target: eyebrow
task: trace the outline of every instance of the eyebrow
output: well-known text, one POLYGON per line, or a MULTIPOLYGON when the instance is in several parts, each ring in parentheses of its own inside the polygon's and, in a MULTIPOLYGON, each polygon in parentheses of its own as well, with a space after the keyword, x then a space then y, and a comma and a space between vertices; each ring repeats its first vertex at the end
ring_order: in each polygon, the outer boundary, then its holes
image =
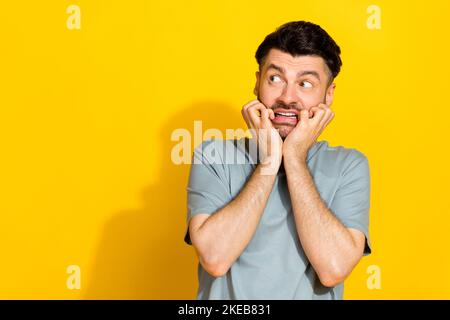
MULTIPOLYGON (((317 71, 311 70, 305 70, 297 73, 297 77, 300 77, 306 75, 311 75, 315 76, 318 80, 320 80, 320 76, 317 71)), ((283 68, 272 63, 268 66, 267 70, 272 69, 278 70, 280 72, 284 74, 285 72, 284 68, 283 68)))

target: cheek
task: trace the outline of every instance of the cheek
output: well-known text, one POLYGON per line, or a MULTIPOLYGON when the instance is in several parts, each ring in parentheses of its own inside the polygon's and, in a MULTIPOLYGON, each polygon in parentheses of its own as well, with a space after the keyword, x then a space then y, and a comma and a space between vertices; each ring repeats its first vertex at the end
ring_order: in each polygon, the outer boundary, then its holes
POLYGON ((280 94, 278 89, 273 87, 265 86, 263 85, 261 88, 259 96, 260 100, 267 106, 268 106, 272 105, 280 94))
POLYGON ((275 99, 282 95, 283 93, 283 84, 271 85, 267 83, 265 83, 260 87, 262 95, 275 99))
POLYGON ((310 95, 304 95, 302 98, 303 101, 305 106, 308 108, 310 108, 319 104, 323 102, 324 96, 320 94, 312 94, 310 95))

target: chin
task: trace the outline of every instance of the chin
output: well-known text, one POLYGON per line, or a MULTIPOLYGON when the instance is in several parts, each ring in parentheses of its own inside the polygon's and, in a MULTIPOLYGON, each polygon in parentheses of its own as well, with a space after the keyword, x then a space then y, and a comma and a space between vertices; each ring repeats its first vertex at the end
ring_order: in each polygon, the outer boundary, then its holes
POLYGON ((274 126, 278 131, 280 135, 280 137, 284 140, 294 128, 294 127, 286 125, 281 125, 279 126, 274 126))

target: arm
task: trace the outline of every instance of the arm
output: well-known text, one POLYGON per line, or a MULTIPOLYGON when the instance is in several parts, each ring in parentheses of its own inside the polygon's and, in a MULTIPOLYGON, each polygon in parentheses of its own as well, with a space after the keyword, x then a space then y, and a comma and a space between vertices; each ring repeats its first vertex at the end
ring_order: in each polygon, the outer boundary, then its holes
POLYGON ((216 277, 223 276, 238 257, 239 257, 252 238, 255 232, 267 202, 275 180, 276 175, 265 175, 261 174, 262 166, 260 163, 256 168, 251 177, 237 197, 224 207, 212 215, 207 215, 203 214, 195 216, 191 221, 190 226, 190 232, 193 246, 196 250, 200 262, 207 272, 216 277))
POLYGON ((306 162, 299 162, 295 159, 285 158, 285 166, 289 190, 291 197, 297 231, 300 240, 303 248, 310 262, 317 273, 322 284, 328 287, 332 287, 343 281, 351 272, 362 256, 365 243, 365 237, 363 233, 355 229, 346 228, 325 205, 315 187, 314 182, 309 172, 306 162))
POLYGON ((343 281, 347 277, 363 255, 365 242, 365 235, 360 231, 345 227, 325 205, 315 187, 314 182, 309 172, 306 161, 308 150, 335 115, 328 106, 321 103, 318 107, 312 107, 313 117, 309 118, 308 110, 302 110, 300 114, 300 121, 285 140, 283 147, 283 159, 287 177, 289 191, 293 208, 297 232, 303 248, 307 256, 323 285, 332 287, 343 281))
POLYGON ((206 271, 216 277, 224 275, 244 250, 252 238, 255 232, 274 184, 282 156, 282 142, 278 133, 271 125, 270 118, 274 117, 273 111, 268 109, 256 99, 243 106, 242 112, 243 117, 250 129, 254 129, 255 138, 257 139, 260 156, 265 160, 258 164, 252 175, 237 197, 212 215, 200 214, 194 217, 189 225, 189 231, 193 245, 196 250, 200 262, 206 271))

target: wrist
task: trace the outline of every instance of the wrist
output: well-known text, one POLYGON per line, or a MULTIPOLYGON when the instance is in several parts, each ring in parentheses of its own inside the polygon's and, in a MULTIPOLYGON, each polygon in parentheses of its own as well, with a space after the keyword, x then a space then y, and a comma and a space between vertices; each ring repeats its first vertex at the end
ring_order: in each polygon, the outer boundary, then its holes
POLYGON ((293 151, 287 151, 283 153, 283 162, 285 166, 288 164, 298 163, 301 164, 306 164, 307 156, 307 152, 300 151, 296 150, 291 150, 293 151))
POLYGON ((257 166, 257 169, 261 175, 272 176, 276 176, 278 172, 282 162, 282 161, 283 160, 272 157, 270 157, 270 158, 263 162, 259 162, 257 166))

